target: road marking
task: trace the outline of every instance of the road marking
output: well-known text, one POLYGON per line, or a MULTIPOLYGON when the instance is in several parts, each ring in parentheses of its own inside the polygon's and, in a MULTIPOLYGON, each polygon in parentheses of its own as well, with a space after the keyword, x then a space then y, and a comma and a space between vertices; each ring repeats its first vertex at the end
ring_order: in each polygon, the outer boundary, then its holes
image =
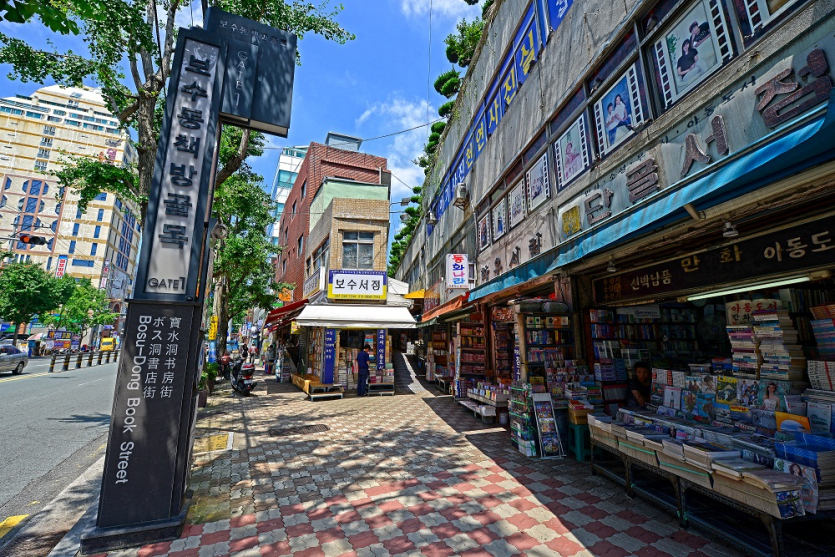
POLYGON ((38 504, 41 502, 36 500, 37 501, 30 502, 32 503, 27 504, 27 506, 36 505, 34 504, 38 504))
POLYGON ((17 515, 15 516, 11 516, 0 522, 0 538, 3 537, 28 516, 29 515, 17 515))
POLYGON ((18 380, 22 379, 31 378, 47 375, 49 375, 49 372, 43 372, 45 373, 33 374, 29 374, 17 376, 9 378, 0 379, 0 383, 18 380))

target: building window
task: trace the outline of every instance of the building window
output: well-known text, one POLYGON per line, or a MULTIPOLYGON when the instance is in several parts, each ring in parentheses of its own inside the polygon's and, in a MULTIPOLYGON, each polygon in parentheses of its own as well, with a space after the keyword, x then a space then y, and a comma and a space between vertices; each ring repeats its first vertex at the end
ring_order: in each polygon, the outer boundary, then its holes
POLYGON ((37 155, 37 157, 42 158, 49 158, 51 153, 50 149, 43 148, 39 148, 37 155))
POLYGON ((98 238, 100 237, 101 227, 102 226, 96 225, 94 231, 94 238, 98 238))
POLYGON ((305 237, 301 236, 298 238, 297 245, 297 252, 299 257, 302 257, 303 255, 304 238, 305 237))
POLYGON ((372 269, 374 264, 374 232, 343 232, 343 240, 342 269, 372 269))
POLYGON ((47 271, 51 269, 52 259, 52 257, 49 257, 47 261, 46 269, 47 271))
POLYGON ((287 260, 284 260, 282 264, 282 272, 283 274, 286 273, 287 260))
POLYGON ((69 248, 68 253, 72 254, 75 253, 76 243, 76 241, 75 240, 71 240, 69 248))
POLYGON ((90 260, 83 260, 73 259, 71 264, 72 266, 83 267, 87 267, 92 268, 94 265, 94 261, 90 260))
POLYGON ((95 256, 97 252, 97 250, 98 244, 94 243, 92 243, 91 246, 91 252, 90 254, 91 256, 95 256))
POLYGON ((313 264, 312 272, 316 272, 322 267, 327 267, 328 263, 329 255, 329 241, 327 238, 324 243, 318 248, 314 252, 312 256, 312 266, 313 264))
POLYGON ((296 202, 294 201, 292 205, 291 219, 295 216, 296 212, 296 202))
POLYGON ((44 126, 43 133, 45 135, 55 136, 56 130, 55 126, 44 126))
POLYGON ((82 216, 82 212, 80 208, 77 208, 76 217, 76 219, 80 219, 82 216))
POLYGON ((80 227, 80 225, 79 223, 75 223, 73 226, 73 230, 72 235, 74 236, 78 236, 80 227))
POLYGON ((95 197, 95 200, 100 201, 106 201, 107 197, 107 193, 106 192, 102 192, 95 197))
POLYGON ((48 164, 48 162, 46 161, 40 160, 36 160, 34 166, 34 170, 41 172, 46 172, 48 164))
POLYGON ((98 212, 97 219, 95 220, 99 221, 103 221, 104 211, 104 209, 99 209, 98 212))
POLYGON ((303 200, 305 199, 306 189, 306 180, 305 180, 302 185, 301 188, 301 199, 303 200))
POLYGON ((46 147, 52 147, 53 143, 53 139, 50 137, 42 137, 41 140, 41 145, 45 146, 46 147))

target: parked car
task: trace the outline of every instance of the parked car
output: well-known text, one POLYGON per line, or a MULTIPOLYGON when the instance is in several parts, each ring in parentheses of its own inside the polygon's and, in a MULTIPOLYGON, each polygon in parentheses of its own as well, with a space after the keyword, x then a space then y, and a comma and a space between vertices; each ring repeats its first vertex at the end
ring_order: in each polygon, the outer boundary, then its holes
POLYGON ((101 338, 100 349, 102 351, 113 351, 115 348, 115 339, 111 337, 101 338))
POLYGON ((5 345, 0 345, 0 372, 11 372, 16 375, 21 374, 28 363, 28 355, 12 345, 7 344, 5 345))

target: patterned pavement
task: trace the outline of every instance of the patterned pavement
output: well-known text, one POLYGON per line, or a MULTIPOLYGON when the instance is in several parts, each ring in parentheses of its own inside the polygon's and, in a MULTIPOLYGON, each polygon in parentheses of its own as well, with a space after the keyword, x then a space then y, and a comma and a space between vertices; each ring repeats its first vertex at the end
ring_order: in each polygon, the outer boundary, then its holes
POLYGON ((234 431, 233 450, 197 456, 191 479, 195 495, 186 529, 178 540, 108 554, 115 557, 302 556, 386 556, 390 555, 539 556, 726 556, 737 554, 720 543, 679 528, 672 516, 642 501, 628 499, 620 486, 590 474, 588 465, 571 460, 531 460, 512 450, 506 430, 479 422, 449 398, 401 374, 398 381, 398 393, 411 383, 413 394, 308 402, 297 388, 266 379, 248 399, 227 392, 216 395, 198 421, 199 434, 234 431), (291 436, 270 436, 270 429, 325 424, 326 432, 291 436))

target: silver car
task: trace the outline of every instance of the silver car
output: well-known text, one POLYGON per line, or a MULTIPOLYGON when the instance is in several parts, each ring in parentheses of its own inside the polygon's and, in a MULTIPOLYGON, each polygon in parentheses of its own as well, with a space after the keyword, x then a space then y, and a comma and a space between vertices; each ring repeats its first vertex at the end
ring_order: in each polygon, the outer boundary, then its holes
POLYGON ((28 357, 27 353, 21 351, 13 345, 8 344, 4 345, 0 345, 0 373, 5 372, 11 372, 16 375, 21 374, 28 363, 28 357))

